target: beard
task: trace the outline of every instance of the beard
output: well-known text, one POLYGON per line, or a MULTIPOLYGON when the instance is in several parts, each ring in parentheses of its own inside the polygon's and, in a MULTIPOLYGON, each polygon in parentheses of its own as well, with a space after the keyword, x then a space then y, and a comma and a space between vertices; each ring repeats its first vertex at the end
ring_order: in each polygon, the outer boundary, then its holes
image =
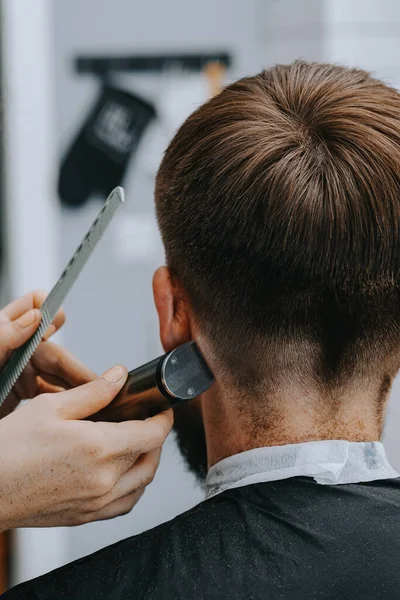
POLYGON ((189 471, 194 474, 199 483, 204 486, 208 468, 206 441, 205 433, 200 404, 200 398, 178 404, 174 408, 174 430, 179 449, 189 471))

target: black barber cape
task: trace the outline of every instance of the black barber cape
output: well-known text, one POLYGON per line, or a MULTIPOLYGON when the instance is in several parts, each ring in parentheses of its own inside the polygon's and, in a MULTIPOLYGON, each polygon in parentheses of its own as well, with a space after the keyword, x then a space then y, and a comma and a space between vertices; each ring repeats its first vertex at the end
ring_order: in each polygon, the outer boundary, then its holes
POLYGON ((322 600, 400 600, 400 478, 367 483, 330 486, 317 485, 311 478, 298 477, 280 481, 256 484, 224 492, 169 522, 137 536, 132 537, 5 593, 4 600, 54 600, 198 600, 203 599, 256 600, 267 599, 322 600))

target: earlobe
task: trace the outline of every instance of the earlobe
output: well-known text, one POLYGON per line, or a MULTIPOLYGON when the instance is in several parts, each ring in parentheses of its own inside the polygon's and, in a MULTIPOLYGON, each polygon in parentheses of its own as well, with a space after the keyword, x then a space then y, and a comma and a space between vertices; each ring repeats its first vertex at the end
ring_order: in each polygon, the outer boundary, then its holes
POLYGON ((185 298, 184 292, 180 284, 173 279, 170 269, 164 266, 157 269, 153 277, 153 292, 155 304, 159 318, 160 334, 161 343, 165 351, 168 352, 180 345, 191 340, 191 328, 189 310, 188 304, 185 298))

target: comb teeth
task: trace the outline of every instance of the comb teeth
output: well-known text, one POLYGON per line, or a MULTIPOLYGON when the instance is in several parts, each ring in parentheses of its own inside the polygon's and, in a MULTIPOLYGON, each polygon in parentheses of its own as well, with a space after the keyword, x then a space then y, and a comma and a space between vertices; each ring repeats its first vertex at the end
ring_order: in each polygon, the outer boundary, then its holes
POLYGON ((2 371, 1 376, 0 407, 10 393, 13 387, 41 341, 51 322, 51 320, 46 309, 42 310, 43 316, 39 327, 33 336, 19 349, 13 353, 13 354, 2 371))
POLYGON ((0 407, 8 396, 34 353, 64 300, 100 239, 117 210, 124 201, 124 193, 122 187, 117 187, 111 193, 91 227, 43 304, 41 308, 42 318, 39 328, 27 342, 13 353, 0 374, 0 407))

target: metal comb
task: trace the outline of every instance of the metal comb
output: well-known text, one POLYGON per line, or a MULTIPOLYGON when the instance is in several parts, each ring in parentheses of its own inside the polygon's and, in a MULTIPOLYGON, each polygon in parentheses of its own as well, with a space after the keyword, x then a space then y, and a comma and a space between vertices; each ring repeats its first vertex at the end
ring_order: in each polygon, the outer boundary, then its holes
POLYGON ((42 315, 40 326, 27 342, 12 354, 0 373, 0 408, 9 394, 43 338, 45 333, 82 270, 88 259, 102 236, 115 213, 124 201, 124 189, 117 186, 108 197, 103 207, 55 285, 40 308, 42 315))

